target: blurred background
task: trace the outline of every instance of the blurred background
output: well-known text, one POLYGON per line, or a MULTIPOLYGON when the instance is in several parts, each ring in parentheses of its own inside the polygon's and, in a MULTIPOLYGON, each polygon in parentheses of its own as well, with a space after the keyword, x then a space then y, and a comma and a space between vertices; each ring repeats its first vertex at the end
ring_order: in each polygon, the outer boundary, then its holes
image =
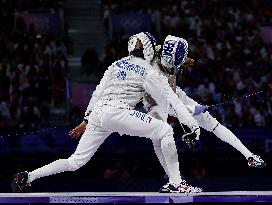
MULTIPOLYGON (((178 79, 178 83, 190 97, 202 104, 211 105, 238 98, 235 102, 216 107, 210 111, 222 124, 230 128, 253 153, 261 155, 268 167, 261 169, 248 168, 247 162, 241 154, 229 145, 217 139, 214 135, 203 130, 196 148, 190 151, 180 140, 181 127, 174 118, 168 120, 174 128, 176 141, 179 153, 181 174, 191 183, 203 187, 205 191, 246 190, 271 190, 272 184, 271 166, 272 124, 272 110, 271 105, 272 95, 272 0, 249 0, 245 2, 236 0, 147 0, 143 1, 129 0, 0 0, 0 192, 11 192, 9 183, 13 174, 20 171, 30 171, 57 159, 69 157, 75 150, 78 140, 69 139, 68 131, 80 123, 93 91, 109 65, 114 61, 127 55, 127 40, 130 35, 143 31, 150 31, 160 42, 169 34, 185 38, 189 43, 189 57, 195 59, 196 65, 183 73, 178 79), (261 93, 248 98, 241 97, 260 91, 261 93)), ((113 133, 104 143, 89 163, 76 172, 65 173, 34 181, 31 190, 49 192, 60 191, 157 191, 167 180, 153 150, 152 143, 149 139, 124 136, 113 133)), ((136 109, 143 111, 140 103, 136 109)))

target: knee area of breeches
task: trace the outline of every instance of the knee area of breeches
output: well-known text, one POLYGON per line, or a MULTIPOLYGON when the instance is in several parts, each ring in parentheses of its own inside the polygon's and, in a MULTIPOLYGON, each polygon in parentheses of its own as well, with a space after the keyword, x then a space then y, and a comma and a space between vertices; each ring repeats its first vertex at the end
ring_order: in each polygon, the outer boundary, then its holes
POLYGON ((173 131, 172 127, 171 127, 161 140, 161 148, 165 150, 167 149, 167 150, 171 149, 170 150, 174 149, 172 148, 175 147, 175 141, 173 135, 173 131))
POLYGON ((173 138, 174 133, 173 128, 167 123, 163 123, 163 126, 161 126, 160 133, 159 132, 160 138, 161 139, 165 138, 163 137, 172 136, 173 138))
POLYGON ((161 147, 161 139, 159 140, 152 140, 153 146, 156 147, 161 147))
POLYGON ((175 149, 175 145, 176 147, 175 143, 174 138, 173 136, 168 136, 164 137, 161 141, 161 147, 164 153, 165 152, 170 153, 174 151, 175 149))
POLYGON ((74 171, 78 169, 84 165, 85 164, 86 164, 85 162, 81 161, 74 156, 73 155, 66 160, 68 160, 69 168, 70 171, 74 171))
POLYGON ((199 115, 195 116, 195 118, 199 124, 200 127, 210 132, 213 132, 218 125, 220 124, 217 120, 217 119, 213 117, 208 113, 210 112, 205 112, 199 115))

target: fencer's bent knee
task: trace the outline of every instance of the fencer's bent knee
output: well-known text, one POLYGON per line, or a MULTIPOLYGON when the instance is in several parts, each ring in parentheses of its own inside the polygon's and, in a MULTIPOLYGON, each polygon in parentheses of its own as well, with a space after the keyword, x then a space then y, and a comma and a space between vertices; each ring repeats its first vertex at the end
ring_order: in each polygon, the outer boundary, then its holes
POLYGON ((169 135, 165 137, 161 140, 161 147, 164 153, 167 152, 169 154, 174 152, 176 148, 175 141, 173 135, 171 136, 169 135))
POLYGON ((167 123, 163 123, 162 129, 160 130, 159 135, 159 139, 162 139, 167 136, 172 136, 174 135, 173 128, 167 123))
POLYGON ((157 140, 152 140, 154 148, 155 147, 161 147, 161 139, 157 140))
POLYGON ((219 123, 216 118, 212 117, 209 113, 209 112, 206 111, 206 112, 200 114, 196 116, 194 116, 197 121, 199 124, 199 126, 206 130, 210 132, 213 132, 215 129, 219 124, 219 123))
POLYGON ((80 160, 74 155, 70 156, 67 160, 68 160, 69 168, 67 168, 71 171, 75 171, 80 168, 87 163, 87 161, 81 160, 80 160))
POLYGON ((162 149, 166 150, 170 149, 170 150, 174 148, 175 146, 175 141, 173 136, 174 132, 173 133, 173 129, 170 125, 166 128, 168 129, 165 129, 165 133, 162 139, 161 140, 161 145, 162 149))

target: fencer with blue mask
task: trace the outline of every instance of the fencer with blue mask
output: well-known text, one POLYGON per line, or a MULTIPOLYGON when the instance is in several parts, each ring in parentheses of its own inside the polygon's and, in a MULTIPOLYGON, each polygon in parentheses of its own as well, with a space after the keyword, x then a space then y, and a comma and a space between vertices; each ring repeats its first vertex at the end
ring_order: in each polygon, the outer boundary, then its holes
MULTIPOLYGON (((241 142, 229 129, 222 125, 213 117, 210 114, 207 110, 209 106, 204 106, 198 103, 189 97, 187 95, 180 87, 176 86, 176 76, 177 72, 181 72, 180 70, 187 60, 193 62, 192 60, 184 57, 185 55, 187 58, 188 50, 188 45, 187 41, 181 38, 169 35, 165 39, 159 55, 155 59, 152 63, 153 68, 159 71, 160 73, 168 78, 169 84, 182 102, 183 102, 187 109, 191 114, 194 119, 198 122, 199 126, 210 132, 214 133, 219 139, 226 142, 231 145, 244 155, 250 167, 261 168, 266 165, 264 161, 257 155, 255 155, 246 148, 241 142)), ((144 106, 147 111, 149 115, 167 122, 168 115, 176 116, 175 110, 166 110, 159 105, 148 93, 145 93, 143 100, 144 106)), ((156 154, 167 175, 169 171, 164 160, 162 153, 160 140, 153 140, 153 143, 156 154)), ((183 140, 184 140, 188 143, 194 143, 195 140, 199 140, 199 134, 198 136, 191 132, 183 136, 183 140), (189 135, 191 137, 186 139, 189 135)), ((167 192, 167 186, 164 186, 166 190, 167 192)))

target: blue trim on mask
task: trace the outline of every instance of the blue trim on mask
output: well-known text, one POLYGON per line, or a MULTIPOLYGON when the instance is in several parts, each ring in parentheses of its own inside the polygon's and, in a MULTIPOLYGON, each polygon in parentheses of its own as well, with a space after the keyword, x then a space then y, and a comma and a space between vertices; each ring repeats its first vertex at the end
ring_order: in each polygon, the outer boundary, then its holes
POLYGON ((149 38, 154 46, 155 44, 156 46, 157 41, 156 41, 155 37, 148 32, 145 32, 145 33, 149 38))
POLYGON ((186 50, 187 50, 185 43, 181 41, 179 41, 177 45, 176 51, 175 54, 175 60, 174 65, 177 67, 181 65, 184 61, 184 58, 187 56, 185 56, 187 52, 186 50))

